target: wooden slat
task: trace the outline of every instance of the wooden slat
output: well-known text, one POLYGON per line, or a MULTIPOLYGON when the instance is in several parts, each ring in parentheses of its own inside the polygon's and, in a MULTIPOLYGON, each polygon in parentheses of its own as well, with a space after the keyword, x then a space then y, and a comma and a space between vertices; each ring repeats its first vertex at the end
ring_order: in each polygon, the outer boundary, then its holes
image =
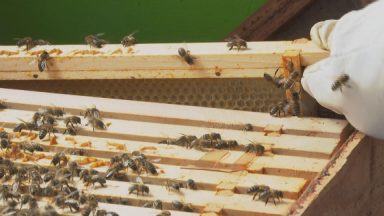
POLYGON ((195 126, 211 128, 221 128, 242 129, 246 123, 250 123, 254 126, 254 130, 263 131, 268 124, 279 125, 283 125, 283 132, 301 135, 340 138, 340 133, 349 124, 344 120, 339 120, 316 118, 299 118, 295 117, 277 118, 271 117, 269 114, 263 113, 228 110, 177 105, 164 104, 123 100, 68 95, 17 90, 5 89, 0 89, 0 99, 5 101, 10 108, 30 110, 34 111, 43 106, 56 106, 63 107, 67 112, 78 113, 87 107, 94 105, 102 111, 104 117, 109 118, 115 118, 131 120, 195 126))
MULTIPOLYGON (((302 59, 303 65, 310 65, 320 60, 329 54, 325 51, 320 49, 313 42, 297 43, 290 41, 282 41, 278 42, 248 42, 248 49, 240 52, 233 50, 229 51, 225 43, 200 43, 178 44, 139 44, 127 49, 123 49, 121 45, 115 44, 107 45, 101 49, 90 51, 91 52, 99 52, 102 54, 87 54, 83 55, 74 53, 82 50, 89 51, 89 46, 85 45, 69 45, 43 46, 37 47, 28 52, 20 52, 16 46, 0 46, 0 58, 1 72, 38 72, 37 63, 36 61, 39 50, 46 50, 49 52, 55 49, 63 51, 60 53, 52 53, 51 58, 48 62, 48 68, 46 72, 59 71, 63 73, 67 71, 84 71, 79 73, 89 77, 85 71, 111 71, 111 78, 113 78, 114 71, 155 70, 153 71, 166 70, 201 70, 195 73, 207 70, 238 69, 277 68, 280 62, 280 58, 285 50, 295 49, 302 50, 302 59), (184 47, 191 51, 191 53, 195 58, 195 64, 191 66, 184 62, 178 55, 178 48, 184 47), (14 55, 6 55, 7 51, 18 53, 14 55), (117 53, 118 50, 123 50, 123 53, 117 53)), ((201 79, 206 77, 205 73, 201 73, 201 79)), ((239 77, 244 76, 239 73, 239 77)), ((82 77, 78 76, 71 79, 82 77)))
MULTIPOLYGON (((236 140, 241 144, 246 145, 252 141, 264 143, 271 146, 273 152, 279 154, 324 158, 329 158, 340 139, 333 138, 329 138, 302 136, 284 134, 279 137, 264 136, 264 133, 258 132, 248 132, 246 133, 236 130, 202 128, 198 127, 153 123, 132 121, 113 119, 104 119, 104 121, 111 124, 106 131, 97 131, 93 132, 90 126, 79 131, 79 134, 84 135, 109 138, 123 139, 127 139, 139 141, 156 142, 169 137, 176 138, 183 134, 190 134, 198 137, 206 133, 213 132, 221 133, 223 139, 232 139, 236 140)), ((19 122, 19 119, 28 120, 32 118, 34 112, 28 111, 6 109, 2 111, 3 116, 0 120, 0 124, 2 123, 7 127, 13 127, 19 122)), ((57 127, 63 129, 63 125, 57 127)))
POLYGON ((265 40, 273 33, 286 23, 314 0, 297 0, 293 1, 289 0, 268 0, 263 6, 248 18, 233 31, 228 36, 238 35, 247 40, 260 41, 265 40))

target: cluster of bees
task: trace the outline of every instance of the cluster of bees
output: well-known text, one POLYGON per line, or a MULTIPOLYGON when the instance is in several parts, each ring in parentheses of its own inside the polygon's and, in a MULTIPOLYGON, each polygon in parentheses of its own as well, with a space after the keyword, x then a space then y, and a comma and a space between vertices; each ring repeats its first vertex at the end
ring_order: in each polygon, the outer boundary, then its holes
MULTIPOLYGON (((94 48, 101 48, 109 42, 100 37, 104 34, 100 33, 98 34, 93 34, 85 36, 84 39, 85 43, 94 48)), ((19 48, 25 46, 27 51, 38 45, 51 45, 48 41, 43 40, 39 40, 33 41, 31 37, 26 37, 18 40, 16 44, 19 48)), ((239 52, 242 48, 247 49, 247 42, 236 35, 226 40, 230 51, 235 47, 236 47, 239 52)), ((190 50, 180 47, 178 50, 178 54, 187 64, 192 65, 194 64, 194 59, 196 59, 193 55, 192 57, 190 50)), ((47 65, 47 61, 51 58, 47 51, 43 51, 38 57, 38 68, 41 73, 46 69, 47 65)), ((136 32, 130 33, 132 34, 127 35, 122 38, 121 43, 123 47, 128 47, 133 45, 137 43, 137 41, 134 35, 136 32)))
MULTIPOLYGON (((239 143, 235 140, 224 140, 221 138, 221 134, 213 132, 211 133, 204 134, 198 139, 197 136, 191 135, 182 135, 175 139, 168 138, 160 141, 159 144, 163 144, 174 145, 184 147, 188 149, 192 149, 193 148, 197 150, 206 151, 210 149, 229 149, 227 150, 239 148, 239 143)), ((251 143, 244 146, 243 150, 247 153, 255 153, 259 156, 264 154, 266 148, 262 145, 257 143, 251 143)), ((245 128, 246 129, 250 127, 249 125, 246 125, 245 128)))
POLYGON ((252 197, 253 201, 257 196, 258 194, 258 199, 264 201, 265 203, 266 204, 271 200, 271 198, 276 206, 276 200, 280 202, 283 197, 283 192, 279 190, 275 190, 270 188, 269 186, 261 185, 255 185, 251 187, 247 190, 248 195, 249 194, 253 194, 253 199, 252 197))
MULTIPOLYGON (((39 131, 39 139, 44 139, 48 134, 49 138, 52 134, 59 132, 55 127, 58 121, 62 119, 66 127, 63 133, 65 134, 76 135, 78 131, 78 125, 81 125, 81 118, 77 116, 69 116, 62 118, 66 114, 62 108, 52 107, 47 108, 41 108, 35 113, 30 121, 21 120, 22 122, 16 125, 13 131, 16 132, 20 132, 23 130, 35 131, 39 131)), ((84 119, 87 119, 87 122, 86 126, 91 125, 94 131, 95 127, 97 129, 104 130, 107 128, 105 123, 101 119, 100 112, 97 108, 93 107, 85 109, 84 119)))
MULTIPOLYGON (((101 216, 114 216, 118 214, 98 208, 98 199, 93 195, 88 195, 78 189, 74 184, 74 177, 83 174, 84 179, 84 168, 82 171, 75 161, 69 161, 63 152, 59 152, 54 155, 50 163, 59 168, 55 171, 38 165, 18 167, 10 160, 6 158, 0 157, 0 177, 3 183, 0 187, 0 199, 6 203, 6 208, 3 209, 1 213, 3 215, 27 216, 31 215, 38 216, 54 216, 59 214, 52 205, 48 205, 44 208, 39 208, 38 200, 50 200, 57 207, 61 209, 69 208, 71 212, 81 212, 82 216, 94 215, 101 216), (21 208, 27 204, 29 208, 25 209, 21 208), (12 178, 14 183, 8 183, 12 178)), ((100 174, 96 173, 88 180, 83 180, 87 183, 92 183, 97 182, 102 183, 101 178, 94 180, 94 175, 103 176, 100 174)))
POLYGON ((265 72, 264 75, 264 79, 269 82, 273 84, 276 88, 286 90, 290 90, 292 97, 290 102, 286 100, 281 101, 270 110, 270 116, 280 117, 282 114, 286 115, 291 110, 293 116, 301 116, 300 92, 296 92, 294 89, 295 84, 300 78, 300 72, 294 69, 293 62, 289 60, 287 63, 287 68, 289 72, 289 76, 286 78, 281 75, 276 77, 276 75, 280 68, 277 69, 273 77, 265 72))

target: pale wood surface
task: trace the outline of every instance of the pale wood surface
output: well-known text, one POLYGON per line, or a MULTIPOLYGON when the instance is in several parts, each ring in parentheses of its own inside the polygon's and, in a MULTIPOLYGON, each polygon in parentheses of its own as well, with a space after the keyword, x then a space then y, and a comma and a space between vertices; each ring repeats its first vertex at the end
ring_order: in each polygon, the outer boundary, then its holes
POLYGON ((199 43, 177 44, 139 44, 129 48, 123 48, 117 44, 111 44, 97 50, 91 49, 86 45, 71 45, 39 46, 27 52, 21 51, 15 46, 0 46, 0 79, 34 79, 33 74, 42 75, 42 79, 87 79, 91 77, 96 79, 141 78, 152 77, 146 71, 158 78, 205 78, 220 77, 222 71, 224 77, 262 77, 261 69, 274 69, 279 66, 281 58, 285 50, 301 50, 301 61, 304 66, 312 64, 326 57, 328 53, 309 41, 304 42, 280 41, 278 42, 248 42, 248 50, 229 50, 225 43, 199 43), (60 72, 59 74, 43 74, 38 72, 37 63, 37 56, 42 49, 49 52, 61 49, 62 53, 52 53, 45 73, 60 72), (184 62, 178 55, 178 50, 181 46, 189 50, 195 58, 195 63, 191 66, 184 62), (84 50, 87 54, 75 54, 84 50), (10 72, 28 72, 24 73, 10 74, 10 72), (110 71, 109 76, 101 72, 110 71), (97 72, 93 77, 90 72, 97 72), (69 75, 60 75, 65 73, 69 71, 69 75), (7 73, 11 78, 6 78, 7 73))
POLYGON ((0 89, 0 99, 5 101, 10 108, 36 111, 39 108, 43 106, 54 106, 63 107, 66 111, 78 114, 86 108, 94 105, 103 112, 103 116, 107 118, 114 118, 131 120, 172 124, 196 126, 210 128, 221 128, 242 129, 246 123, 251 123, 256 131, 263 131, 268 124, 279 125, 283 125, 283 132, 316 137, 316 136, 340 138, 340 134, 348 124, 346 120, 341 120, 318 118, 301 118, 293 117, 275 118, 266 113, 250 112, 188 106, 155 103, 113 99, 68 95, 18 90, 4 89, 0 89))

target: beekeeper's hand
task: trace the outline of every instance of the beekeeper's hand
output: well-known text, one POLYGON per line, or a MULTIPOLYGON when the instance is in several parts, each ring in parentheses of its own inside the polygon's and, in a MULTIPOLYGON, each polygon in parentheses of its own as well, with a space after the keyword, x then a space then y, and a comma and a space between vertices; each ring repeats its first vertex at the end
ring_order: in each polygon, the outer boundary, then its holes
POLYGON ((359 11, 354 11, 344 15, 339 21, 331 20, 319 23, 314 26, 311 31, 311 38, 322 47, 330 50, 330 57, 327 58, 307 68, 304 72, 302 82, 303 88, 323 106, 346 116, 347 120, 357 129, 371 136, 384 139, 384 30, 384 0, 380 0, 359 11), (342 92, 338 89, 334 91, 330 88, 334 82, 341 74, 347 74, 350 78, 346 86, 342 86, 342 92))

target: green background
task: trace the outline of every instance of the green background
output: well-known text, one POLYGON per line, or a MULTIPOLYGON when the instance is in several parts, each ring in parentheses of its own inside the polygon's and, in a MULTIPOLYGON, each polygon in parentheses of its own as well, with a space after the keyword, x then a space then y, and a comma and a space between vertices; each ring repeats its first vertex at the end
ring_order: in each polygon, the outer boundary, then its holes
POLYGON ((139 31, 136 36, 140 43, 165 42, 192 42, 221 41, 234 29, 263 4, 267 0, 0 0, 0 44, 15 44, 15 38, 30 36, 36 39, 40 38, 45 39, 55 44, 76 44, 83 43, 84 35, 98 33, 105 33, 103 38, 113 43, 119 43, 123 36, 135 30, 139 31))

